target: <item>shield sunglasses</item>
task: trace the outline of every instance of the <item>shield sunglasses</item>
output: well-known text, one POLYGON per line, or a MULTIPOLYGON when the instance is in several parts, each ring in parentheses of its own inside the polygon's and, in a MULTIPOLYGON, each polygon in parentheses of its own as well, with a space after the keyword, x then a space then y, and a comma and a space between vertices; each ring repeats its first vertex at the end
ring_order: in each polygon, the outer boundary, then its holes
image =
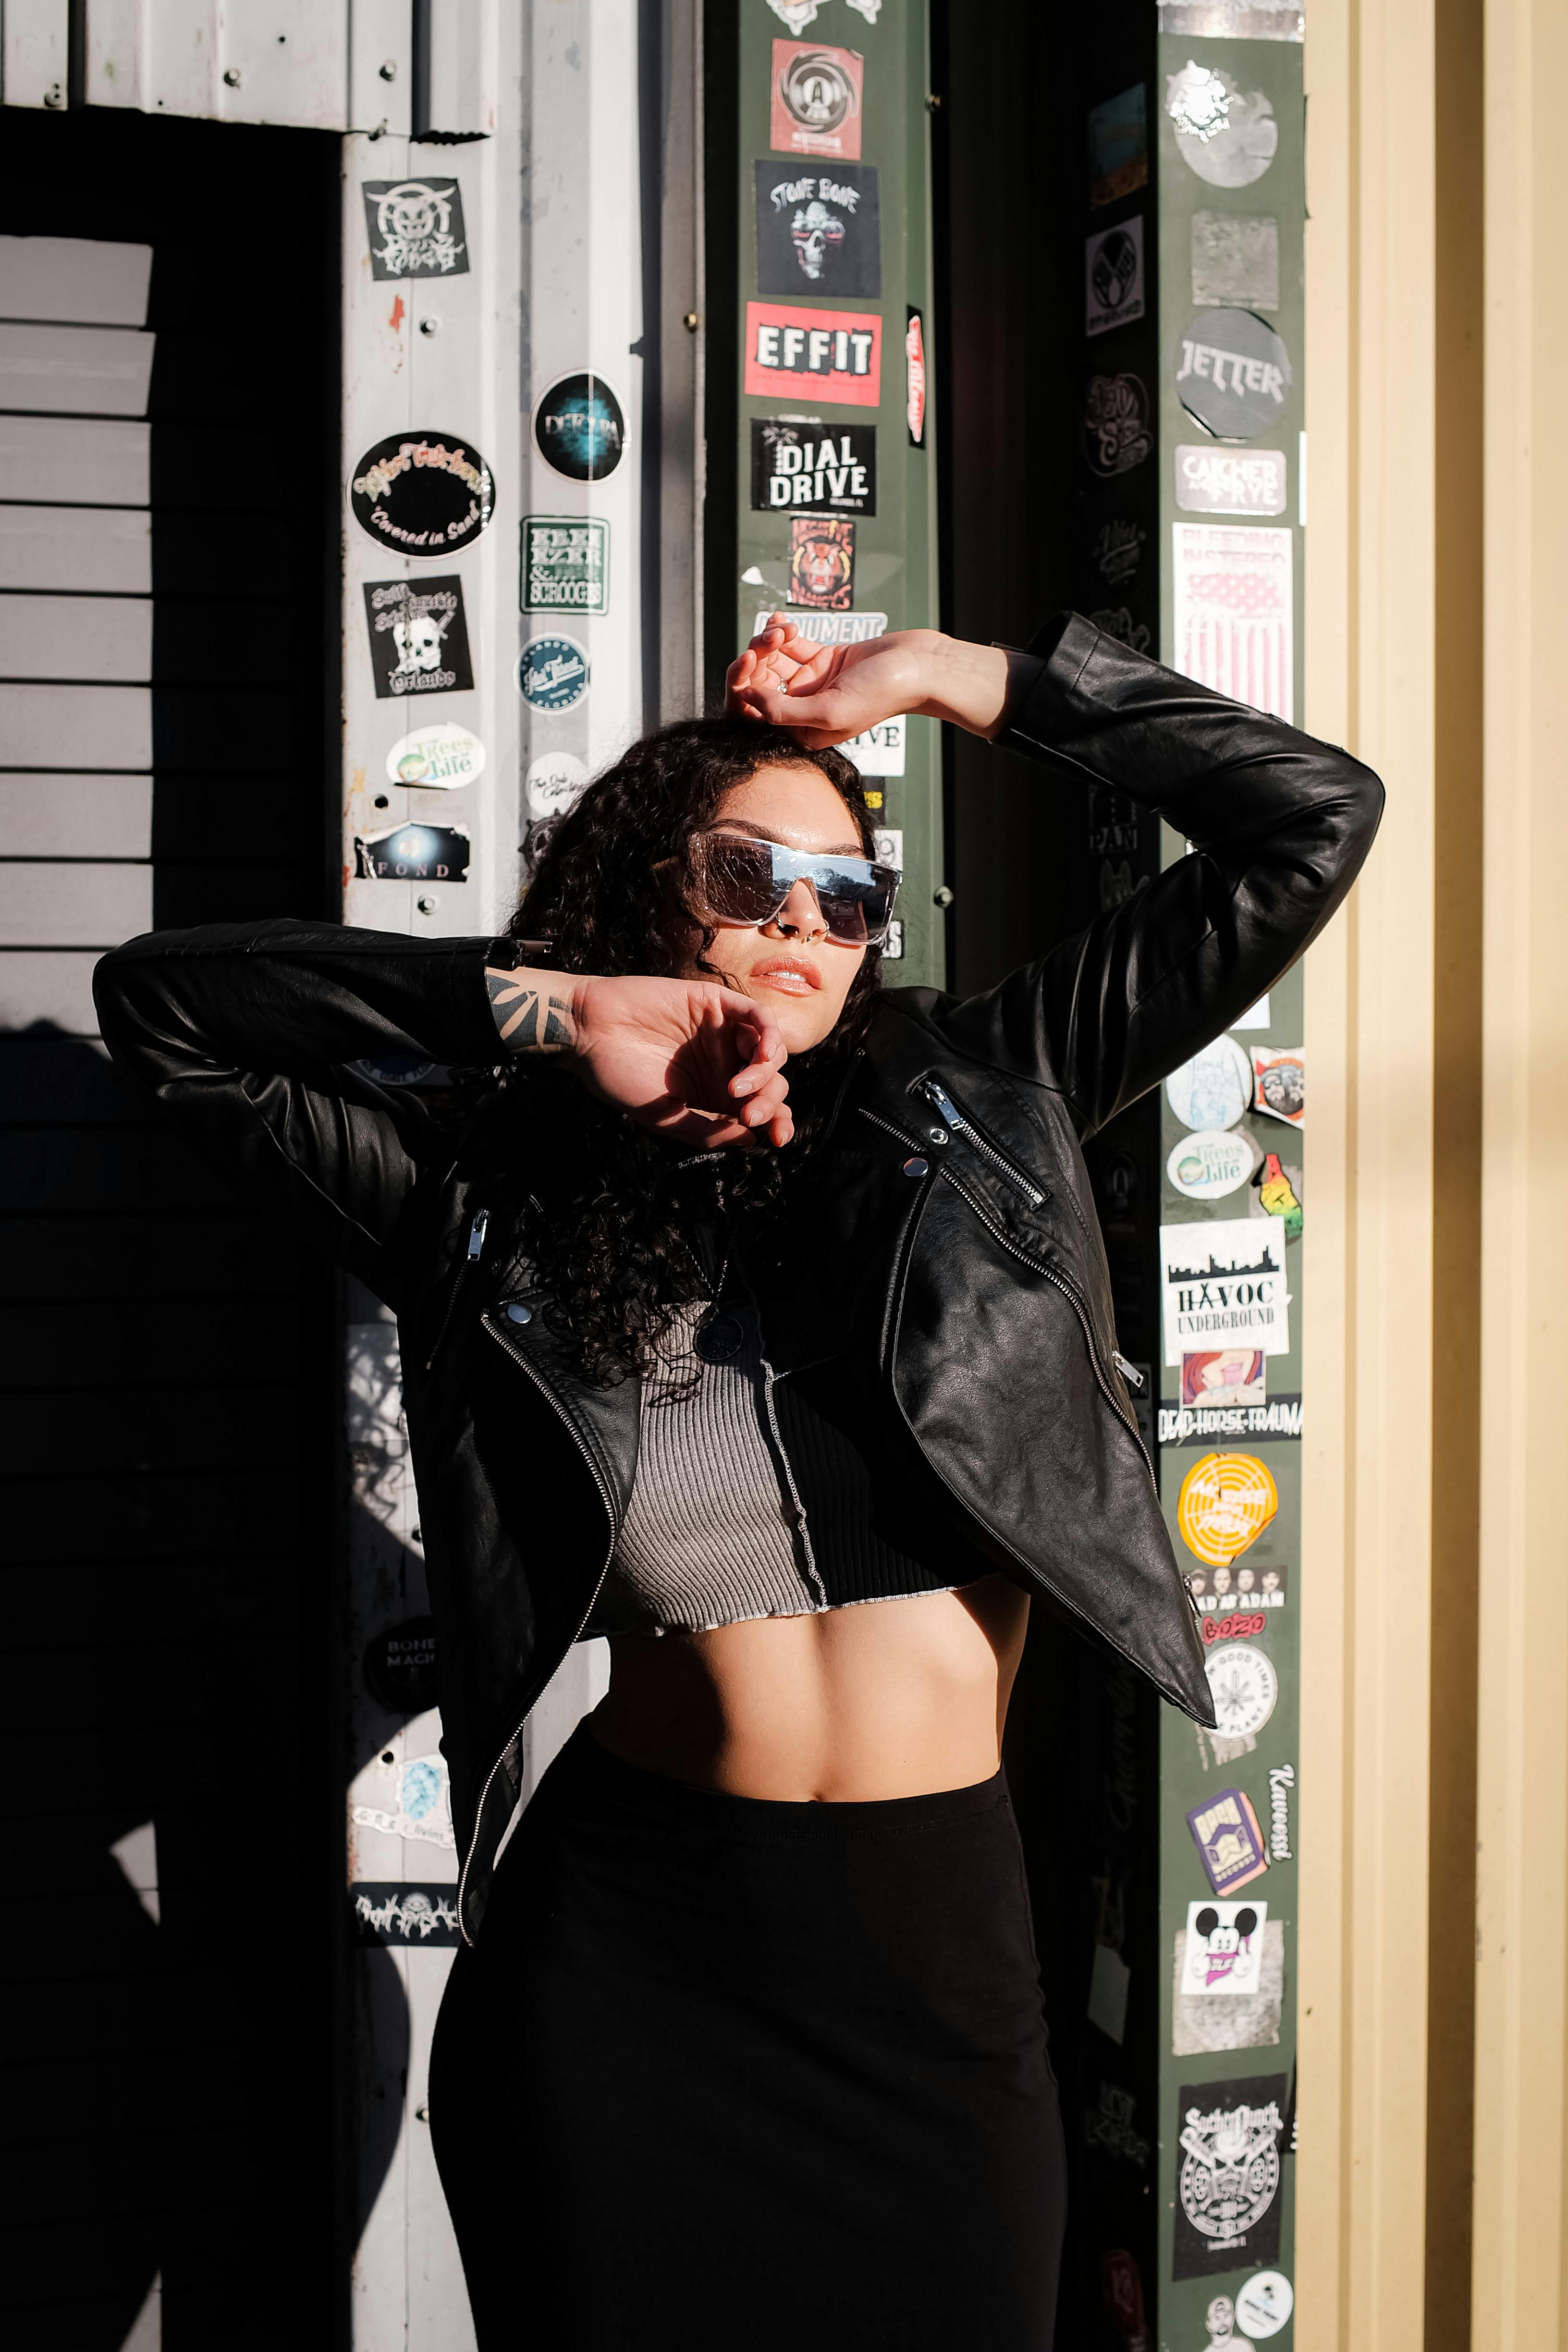
POLYGON ((688 902, 694 916, 716 926, 763 927, 778 915, 797 883, 806 881, 815 894, 830 939, 846 946, 872 947, 885 942, 901 876, 899 871, 864 858, 799 852, 759 837, 721 831, 695 834, 687 848, 688 902))

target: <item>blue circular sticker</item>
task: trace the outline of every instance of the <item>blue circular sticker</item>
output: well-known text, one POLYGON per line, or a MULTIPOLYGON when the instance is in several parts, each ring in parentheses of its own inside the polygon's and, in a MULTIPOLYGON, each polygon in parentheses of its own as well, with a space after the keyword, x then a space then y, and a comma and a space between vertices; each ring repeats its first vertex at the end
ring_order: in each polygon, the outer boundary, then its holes
POLYGON ((626 426, 618 400, 607 383, 589 371, 561 379, 542 397, 535 417, 534 435, 540 452, 557 471, 576 481, 600 480, 613 473, 623 457, 626 426))
POLYGON ((586 652, 574 639, 563 635, 546 635, 532 639, 523 647, 519 663, 519 687, 523 698, 532 709, 555 714, 570 711, 584 699, 589 687, 590 667, 586 652))

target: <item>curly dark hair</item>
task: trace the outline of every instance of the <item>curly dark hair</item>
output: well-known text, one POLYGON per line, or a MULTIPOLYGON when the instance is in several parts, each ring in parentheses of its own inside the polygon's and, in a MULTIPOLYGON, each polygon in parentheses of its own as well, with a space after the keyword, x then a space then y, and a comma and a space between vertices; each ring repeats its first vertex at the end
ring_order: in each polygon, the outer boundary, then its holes
MULTIPOLYGON (((499 1107, 552 1138, 546 1166, 533 1162, 528 1181, 549 1191, 531 1193, 530 1242, 550 1304, 543 1310, 584 1379, 605 1386, 648 1370, 677 1308, 708 1293, 692 1250, 695 1226, 717 1214, 728 1246, 741 1247, 773 1213, 820 1131, 837 1073, 866 1034, 879 982, 880 948, 867 951, 831 1037, 790 1065, 795 1137, 788 1147, 727 1150, 695 1161, 591 1097, 561 1066, 543 1061, 510 1065, 499 1107)), ((688 911, 679 892, 653 870, 669 859, 678 877, 691 836, 713 822, 728 792, 761 769, 787 762, 817 766, 850 812, 867 856, 873 855, 872 824, 858 772, 838 751, 805 751, 789 731, 728 716, 675 721, 642 738, 585 789, 574 807, 533 837, 534 874, 508 930, 516 940, 549 940, 551 965, 572 972, 675 975, 700 930, 698 971, 718 982, 726 976, 707 959, 718 934, 688 911)))

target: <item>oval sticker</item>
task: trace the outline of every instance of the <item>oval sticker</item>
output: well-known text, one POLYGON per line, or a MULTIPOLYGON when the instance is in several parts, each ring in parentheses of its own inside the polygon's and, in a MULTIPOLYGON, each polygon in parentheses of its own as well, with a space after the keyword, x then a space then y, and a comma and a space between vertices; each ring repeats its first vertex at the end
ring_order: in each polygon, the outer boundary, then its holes
POLYGON ((472 542, 489 524, 493 509, 495 486, 483 457, 461 436, 432 430, 415 430, 391 435, 363 453, 350 479, 350 503, 356 520, 372 538, 403 554, 418 560, 444 558, 472 542))
POLYGON ((1256 1149, 1246 1133, 1209 1130, 1194 1132, 1178 1141, 1168 1155, 1166 1173, 1173 1188, 1188 1198, 1205 1201, 1225 1197, 1248 1181, 1256 1163, 1256 1149))
POLYGON ((442 722, 406 734, 395 743, 386 756, 385 773, 393 783, 421 789, 455 789, 474 781, 484 770, 487 756, 481 740, 468 729, 452 722, 442 722))

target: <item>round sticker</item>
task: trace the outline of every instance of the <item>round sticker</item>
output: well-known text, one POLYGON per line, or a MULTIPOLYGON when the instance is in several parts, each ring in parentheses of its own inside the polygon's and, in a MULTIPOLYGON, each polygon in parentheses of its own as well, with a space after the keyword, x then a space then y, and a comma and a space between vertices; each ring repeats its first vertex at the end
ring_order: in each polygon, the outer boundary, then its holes
POLYGON ((484 745, 469 730, 450 721, 415 730, 398 740, 387 753, 384 771, 392 783, 421 789, 454 789, 474 781, 487 765, 484 745))
POLYGON ((1151 405, 1146 386, 1137 374, 1125 373, 1111 376, 1094 375, 1089 383, 1084 421, 1085 454, 1093 472, 1107 478, 1129 471, 1148 459, 1153 446, 1151 405))
POLYGON ((822 139, 838 131, 858 107, 858 92, 843 60, 848 53, 835 48, 801 48, 789 57, 776 81, 779 96, 792 121, 814 139, 822 139))
POLYGON ((549 635, 531 639, 523 648, 519 660, 519 688, 525 701, 536 711, 557 715, 574 709, 585 698, 589 688, 590 667, 585 648, 565 635, 549 635))
POLYGON ((374 1637, 363 1655, 364 1678, 374 1696, 389 1712, 411 1716, 424 1712, 437 1705, 435 1625, 429 1615, 410 1618, 374 1637))
POLYGON ((1247 1642, 1237 1641, 1212 1650, 1204 1665, 1215 1706, 1216 1736, 1232 1739, 1254 1737, 1267 1723, 1273 1713, 1279 1693, 1278 1675, 1268 1655, 1247 1642))
POLYGON ((1229 1453, 1206 1455, 1188 1472, 1181 1486, 1177 1507, 1178 1527, 1187 1548, 1211 1567, 1227 1567, 1256 1540, 1275 1517, 1279 1507, 1278 1490, 1271 1473, 1261 1460, 1245 1454, 1229 1453))
POLYGON ((554 469, 575 481, 601 480, 615 471, 624 453, 625 425, 621 406, 607 383, 589 371, 561 379, 542 396, 535 415, 534 433, 538 449, 554 469))
POLYGON ((1185 1126, 1197 1131, 1224 1130, 1234 1128, 1250 1106, 1253 1087, 1252 1066, 1247 1054, 1227 1033, 1216 1038, 1167 1077, 1164 1087, 1171 1108, 1185 1126))
POLYGON ((1237 2324, 1247 2336, 1255 2340, 1265 2339, 1277 2334, 1290 2319, 1293 2309, 1293 2289, 1288 2278, 1277 2270, 1258 2273, 1242 2286, 1236 2298, 1237 2324))
POLYGON ((1175 368, 1176 390, 1186 410, 1217 438, 1242 442, 1276 430, 1293 382, 1290 362, 1285 341, 1257 314, 1242 309, 1216 308, 1197 312, 1183 331, 1175 368))
POLYGON ((1237 1191, 1250 1179, 1257 1159, 1252 1140, 1244 1132, 1198 1131, 1183 1139, 1171 1150, 1166 1165, 1167 1176, 1173 1188, 1185 1196, 1198 1200, 1215 1200, 1237 1191))
POLYGON ((539 821, 563 814, 574 805, 590 776, 586 762, 570 753, 557 753, 534 760, 526 772, 524 789, 528 815, 539 821))
POLYGON ((355 519, 371 536, 395 551, 418 559, 444 558, 472 542, 490 520, 494 496, 492 476, 481 455, 459 436, 430 430, 397 433, 377 443, 363 456, 351 476, 350 501, 355 519))
POLYGON ((1279 131, 1269 100, 1260 91, 1245 92, 1229 73, 1189 60, 1180 71, 1166 76, 1166 110, 1174 129, 1177 146, 1188 166, 1211 185, 1237 188, 1251 184, 1268 170, 1277 152, 1279 131))

